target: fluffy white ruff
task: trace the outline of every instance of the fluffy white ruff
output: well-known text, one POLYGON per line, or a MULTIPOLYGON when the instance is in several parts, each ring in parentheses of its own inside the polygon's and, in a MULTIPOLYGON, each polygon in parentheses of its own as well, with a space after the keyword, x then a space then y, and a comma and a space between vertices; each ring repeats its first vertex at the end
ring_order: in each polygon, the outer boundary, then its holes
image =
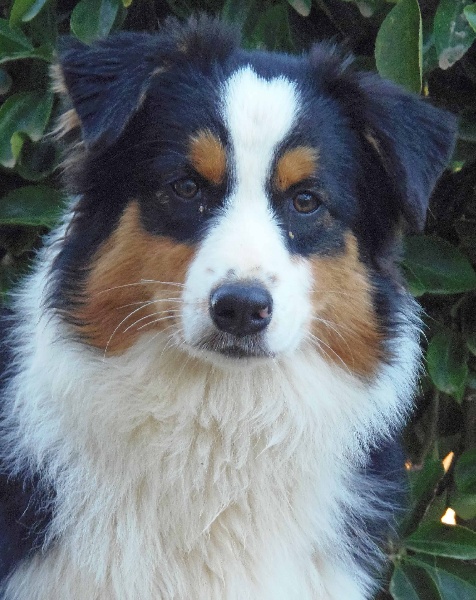
POLYGON ((5 600, 159 599, 234 600, 363 600, 370 597, 373 583, 351 559, 343 531, 350 514, 364 515, 374 508, 354 481, 352 473, 363 461, 365 447, 399 425, 408 409, 418 362, 418 346, 412 326, 404 324, 395 345, 400 358, 391 366, 383 366, 374 382, 364 383, 338 367, 325 363, 312 347, 303 347, 290 357, 231 371, 186 355, 178 348, 167 348, 164 337, 145 337, 121 357, 109 357, 72 340, 66 326, 55 315, 43 310, 46 277, 55 246, 42 252, 42 269, 26 281, 16 304, 23 321, 16 333, 19 373, 11 383, 9 424, 11 455, 20 470, 32 467, 53 483, 57 491, 56 510, 51 532, 54 543, 46 553, 27 561, 12 575, 4 593, 5 600))
POLYGON ((15 336, 18 374, 10 386, 9 445, 16 469, 37 471, 56 488, 56 508, 50 534, 51 548, 22 564, 7 584, 4 600, 362 600, 370 598, 374 583, 351 557, 347 532, 374 511, 373 489, 355 477, 370 444, 397 428, 408 411, 420 353, 410 315, 404 315, 394 347, 399 358, 391 365, 382 365, 374 381, 364 382, 338 366, 329 365, 306 340, 305 326, 312 308, 307 297, 312 283, 308 269, 290 257, 268 207, 265 188, 276 147, 290 130, 299 105, 295 85, 281 77, 266 82, 246 67, 231 77, 223 91, 223 114, 233 142, 236 184, 218 224, 204 240, 187 274, 181 330, 171 339, 168 334, 147 335, 121 356, 113 358, 73 340, 66 324, 43 307, 47 293, 47 277, 61 237, 40 255, 41 269, 26 282, 16 304, 23 321, 15 336), (188 348, 212 326, 208 313, 195 307, 206 306, 211 289, 231 268, 237 277, 259 276, 264 282, 275 280, 273 322, 267 334, 269 347, 279 356, 274 360, 246 360, 239 369, 232 360, 192 357, 188 348))

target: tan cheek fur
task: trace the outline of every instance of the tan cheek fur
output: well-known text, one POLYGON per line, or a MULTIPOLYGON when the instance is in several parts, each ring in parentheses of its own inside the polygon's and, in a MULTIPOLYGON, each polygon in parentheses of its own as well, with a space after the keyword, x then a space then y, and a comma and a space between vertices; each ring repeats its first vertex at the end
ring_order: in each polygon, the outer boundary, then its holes
POLYGON ((373 375, 384 357, 383 346, 383 338, 372 301, 372 287, 364 265, 359 261, 356 238, 349 234, 346 239, 346 252, 336 257, 315 257, 310 260, 315 286, 312 296, 313 313, 314 317, 311 324, 311 332, 319 345, 324 357, 360 376, 368 377, 373 375))
POLYGON ((131 346, 143 332, 165 330, 177 322, 180 305, 181 289, 189 265, 194 254, 194 248, 167 239, 154 236, 146 232, 140 224, 138 203, 134 202, 127 207, 115 231, 98 252, 87 278, 80 306, 72 315, 81 336, 86 342, 111 354, 119 354, 131 346))

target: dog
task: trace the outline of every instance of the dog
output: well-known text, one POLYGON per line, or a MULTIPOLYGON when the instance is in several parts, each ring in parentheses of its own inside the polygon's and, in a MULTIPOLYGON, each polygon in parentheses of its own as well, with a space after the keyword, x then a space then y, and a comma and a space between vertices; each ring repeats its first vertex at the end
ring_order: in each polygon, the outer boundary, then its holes
POLYGON ((66 106, 56 132, 70 146, 64 168, 69 200, 62 223, 50 236, 12 302, 12 314, 4 318, 2 412, 2 599, 10 600, 368 600, 376 593, 404 493, 399 433, 410 412, 420 364, 418 307, 405 289, 398 267, 402 231, 422 229, 431 191, 451 156, 455 132, 454 117, 374 74, 358 72, 349 57, 330 44, 317 44, 304 57, 241 49, 236 31, 211 18, 200 17, 183 24, 169 22, 159 34, 119 33, 87 47, 72 39, 64 41, 53 81, 66 106))

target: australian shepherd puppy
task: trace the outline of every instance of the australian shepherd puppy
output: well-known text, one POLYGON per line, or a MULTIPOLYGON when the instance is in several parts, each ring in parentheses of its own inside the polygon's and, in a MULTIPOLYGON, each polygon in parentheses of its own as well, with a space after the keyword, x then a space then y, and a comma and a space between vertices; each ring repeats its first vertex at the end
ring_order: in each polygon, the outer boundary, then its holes
POLYGON ((170 22, 159 35, 123 33, 87 47, 71 39, 61 53, 54 83, 69 104, 60 124, 61 133, 74 141, 65 169, 71 198, 61 226, 53 233, 15 299, 4 346, 2 453, 7 472, 2 483, 3 600, 363 600, 373 597, 382 567, 382 551, 394 524, 402 461, 394 439, 410 410, 419 365, 418 310, 403 286, 396 263, 402 227, 422 227, 430 193, 450 156, 455 126, 452 117, 373 74, 358 73, 333 47, 318 45, 305 57, 240 49, 233 31, 205 17, 181 26, 170 22))

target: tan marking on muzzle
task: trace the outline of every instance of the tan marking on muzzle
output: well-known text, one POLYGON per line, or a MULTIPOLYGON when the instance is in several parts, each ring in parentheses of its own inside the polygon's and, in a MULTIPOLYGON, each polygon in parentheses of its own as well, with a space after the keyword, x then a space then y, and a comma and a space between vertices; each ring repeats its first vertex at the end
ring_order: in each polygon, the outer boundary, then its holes
POLYGON ((167 238, 153 235, 144 230, 140 222, 139 205, 133 201, 126 209, 116 229, 96 254, 85 284, 84 292, 79 299, 80 307, 72 314, 81 336, 87 343, 111 354, 120 354, 132 345, 143 332, 162 331, 177 324, 181 303, 181 294, 187 271, 195 252, 194 248, 167 238))
POLYGON ((368 377, 372 376, 385 356, 383 345, 383 336, 373 302, 372 293, 372 284, 366 268, 359 259, 357 241, 351 233, 346 238, 346 253, 333 257, 314 257, 310 259, 314 282, 314 289, 312 294, 313 318, 310 328, 313 335, 320 345, 323 357, 332 362, 351 371, 359 376, 368 377))

